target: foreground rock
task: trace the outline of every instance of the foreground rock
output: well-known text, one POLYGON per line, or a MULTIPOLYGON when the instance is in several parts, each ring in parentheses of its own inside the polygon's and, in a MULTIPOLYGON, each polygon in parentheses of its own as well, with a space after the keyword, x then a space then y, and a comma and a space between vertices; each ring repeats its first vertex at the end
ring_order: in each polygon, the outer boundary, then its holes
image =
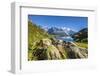
POLYGON ((61 50, 60 46, 58 46, 58 48, 52 44, 52 41, 50 39, 42 39, 39 44, 39 46, 37 49, 33 54, 34 56, 37 57, 37 60, 55 60, 55 59, 63 59, 66 58, 66 55, 64 55, 63 50, 61 50), (59 48, 59 49, 58 49, 59 48))
POLYGON ((88 54, 87 49, 79 47, 74 43, 73 42, 69 42, 57 41, 52 40, 47 38, 48 39, 43 39, 38 43, 37 47, 33 53, 33 56, 35 60, 49 60, 64 59, 72 59, 87 58, 88 56, 88 54))
POLYGON ((71 42, 67 43, 68 44, 64 47, 67 49, 66 51, 68 55, 69 60, 70 59, 73 59, 86 58, 88 57, 87 50, 88 49, 78 47, 75 43, 71 42))

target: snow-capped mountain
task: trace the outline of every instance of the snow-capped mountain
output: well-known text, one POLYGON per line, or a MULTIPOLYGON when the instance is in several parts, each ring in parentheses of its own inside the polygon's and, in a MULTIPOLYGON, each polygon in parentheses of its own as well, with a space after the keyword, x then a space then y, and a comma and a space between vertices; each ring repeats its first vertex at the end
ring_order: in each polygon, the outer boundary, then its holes
POLYGON ((63 27, 62 26, 62 30, 67 34, 70 36, 72 36, 75 32, 76 34, 76 32, 69 28, 63 27))
POLYGON ((63 29, 55 27, 50 27, 52 28, 49 28, 47 32, 50 34, 60 36, 67 36, 67 35, 63 29))
POLYGON ((63 36, 72 36, 75 32, 69 28, 63 27, 57 28, 59 27, 52 27, 50 28, 49 28, 47 32, 50 34, 63 36))

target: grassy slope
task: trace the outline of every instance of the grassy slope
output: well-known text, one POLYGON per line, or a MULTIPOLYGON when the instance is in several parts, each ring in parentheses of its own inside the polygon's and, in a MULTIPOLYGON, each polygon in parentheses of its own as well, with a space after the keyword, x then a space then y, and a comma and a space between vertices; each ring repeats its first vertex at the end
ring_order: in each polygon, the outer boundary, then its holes
POLYGON ((75 42, 78 46, 84 48, 88 48, 88 43, 84 43, 80 42, 82 43, 78 42, 75 42))
POLYGON ((33 23, 29 21, 28 24, 28 60, 31 60, 32 56, 32 52, 35 51, 33 49, 37 47, 36 44, 37 43, 42 39, 45 38, 49 38, 49 36, 45 31, 35 24, 33 24, 33 23))

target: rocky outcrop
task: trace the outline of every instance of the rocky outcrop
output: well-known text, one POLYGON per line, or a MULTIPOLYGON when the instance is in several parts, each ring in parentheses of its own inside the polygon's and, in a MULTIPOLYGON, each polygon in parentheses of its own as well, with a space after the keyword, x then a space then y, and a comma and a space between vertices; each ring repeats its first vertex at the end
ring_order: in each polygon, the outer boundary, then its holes
POLYGON ((78 47, 75 43, 71 42, 56 41, 54 44, 54 40, 52 43, 52 40, 48 39, 42 39, 38 44, 38 46, 34 52, 33 53, 34 57, 36 57, 36 60, 49 60, 64 59, 72 59, 87 58, 88 56, 88 54, 87 49, 78 47))
POLYGON ((42 39, 39 44, 39 47, 35 50, 37 51, 33 52, 33 54, 36 58, 37 56, 37 60, 50 60, 61 59, 65 59, 66 57, 64 48, 60 45, 54 46, 56 45, 53 45, 51 40, 49 39, 42 39))
POLYGON ((88 54, 87 49, 79 47, 74 43, 73 42, 69 42, 65 44, 67 44, 65 47, 66 51, 68 55, 68 58, 71 59, 86 58, 88 57, 88 54))

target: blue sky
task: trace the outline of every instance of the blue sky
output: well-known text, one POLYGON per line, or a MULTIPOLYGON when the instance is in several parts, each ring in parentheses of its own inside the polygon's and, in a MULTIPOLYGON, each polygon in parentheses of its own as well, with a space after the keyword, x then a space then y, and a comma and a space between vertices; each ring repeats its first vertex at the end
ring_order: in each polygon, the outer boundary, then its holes
POLYGON ((83 28, 87 27, 88 25, 88 17, 84 17, 72 16, 54 16, 40 15, 28 15, 28 19, 32 21, 34 23, 40 26, 45 27, 60 27, 58 28, 63 27, 69 28, 75 31, 78 31, 82 29, 83 28))

